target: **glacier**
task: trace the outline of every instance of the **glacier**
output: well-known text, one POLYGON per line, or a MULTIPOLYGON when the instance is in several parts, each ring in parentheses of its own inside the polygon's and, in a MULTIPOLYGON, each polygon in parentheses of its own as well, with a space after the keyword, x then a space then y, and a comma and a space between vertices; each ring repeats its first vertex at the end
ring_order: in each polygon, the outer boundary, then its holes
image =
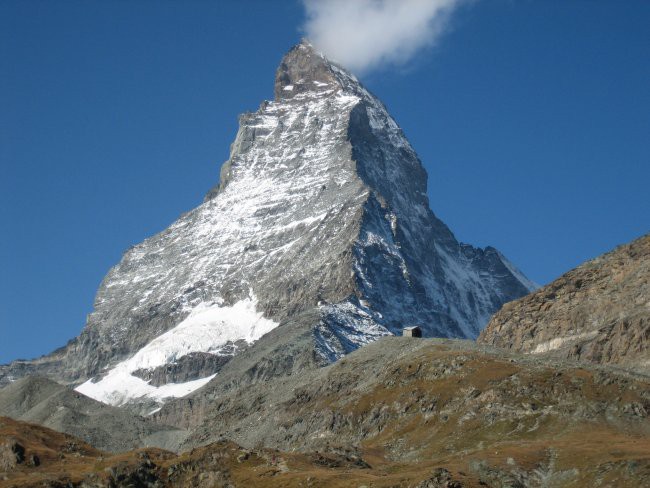
POLYGON ((77 387, 76 391, 99 401, 120 407, 129 402, 146 399, 161 403, 168 399, 185 396, 209 382, 216 374, 191 381, 154 386, 148 382, 132 374, 138 370, 155 368, 173 363, 191 353, 200 352, 215 354, 223 354, 222 348, 226 343, 242 340, 251 344, 279 324, 263 317, 256 309, 256 299, 251 297, 240 301, 231 306, 223 306, 221 299, 215 303, 197 305, 186 318, 173 328, 156 338, 127 360, 117 364, 98 379, 92 378, 77 387))

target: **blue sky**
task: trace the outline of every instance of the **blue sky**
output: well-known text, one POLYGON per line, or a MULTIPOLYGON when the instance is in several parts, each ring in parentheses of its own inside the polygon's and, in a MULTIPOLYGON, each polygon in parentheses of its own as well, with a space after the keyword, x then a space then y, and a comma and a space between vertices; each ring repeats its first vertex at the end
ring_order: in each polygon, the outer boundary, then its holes
MULTIPOLYGON (((0 216, 2 220, 0 291, 0 362, 47 353, 79 333, 102 277, 128 247, 165 228, 183 212, 195 207, 215 182, 237 129, 237 115, 272 97, 274 71, 283 54, 299 40, 305 12, 299 1, 56 1, 0 1, 0 216)), ((449 29, 435 47, 421 51, 406 65, 384 67, 363 75, 362 80, 386 104, 420 156, 428 172, 431 207, 463 242, 497 247, 532 279, 545 284, 583 261, 650 231, 650 28, 650 1, 620 1, 477 0, 456 10, 449 29)))

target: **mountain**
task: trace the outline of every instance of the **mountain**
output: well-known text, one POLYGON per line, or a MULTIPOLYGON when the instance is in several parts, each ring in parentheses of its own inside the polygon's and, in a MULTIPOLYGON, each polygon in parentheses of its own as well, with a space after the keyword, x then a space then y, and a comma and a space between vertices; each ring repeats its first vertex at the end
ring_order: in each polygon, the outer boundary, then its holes
POLYGON ((302 487, 404 487, 423 488, 611 486, 637 487, 650 485, 650 424, 648 420, 650 383, 645 378, 605 366, 551 361, 546 358, 510 353, 468 341, 385 337, 326 367, 305 371, 300 375, 275 377, 252 388, 230 392, 212 402, 213 410, 185 442, 186 451, 179 454, 149 448, 113 455, 95 452, 89 447, 41 427, 0 418, 0 434, 23 446, 26 460, 36 453, 42 462, 37 468, 26 461, 5 472, 8 486, 41 486, 93 486, 302 487))
POLYGON ((32 373, 77 385, 83 394, 113 405, 144 403, 141 411, 152 410, 170 398, 186 396, 218 376, 239 355, 256 362, 229 368, 232 379, 237 371, 253 380, 323 365, 385 335, 399 334, 404 326, 420 324, 426 336, 474 338, 500 305, 529 293, 535 287, 495 248, 480 249, 458 242, 448 227, 431 212, 427 195, 427 175, 411 145, 381 102, 364 88, 354 76, 321 55, 306 40, 289 51, 276 72, 274 101, 264 101, 256 112, 243 114, 229 159, 222 167, 220 180, 200 206, 182 216, 164 231, 129 249, 103 280, 83 332, 63 348, 39 360, 15 362, 1 370, 2 383, 32 373))
POLYGON ((541 354, 620 366, 650 375, 650 234, 585 263, 535 292, 519 300, 507 304, 496 314, 478 338, 480 342, 530 354, 541 354))

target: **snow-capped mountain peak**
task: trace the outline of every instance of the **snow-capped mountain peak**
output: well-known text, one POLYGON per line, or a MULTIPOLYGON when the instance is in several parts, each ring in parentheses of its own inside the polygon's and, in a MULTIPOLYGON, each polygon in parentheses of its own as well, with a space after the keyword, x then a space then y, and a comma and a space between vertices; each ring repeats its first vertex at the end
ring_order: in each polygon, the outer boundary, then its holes
MULTIPOLYGON (((79 391, 118 404, 143 394, 159 402, 167 395, 183 394, 217 374, 229 358, 264 341, 263 334, 272 330, 276 341, 282 341, 283 324, 292 324, 311 331, 309 348, 317 363, 330 361, 385 334, 399 333, 404 326, 418 324, 428 336, 476 337, 493 313, 505 302, 526 294, 533 285, 494 248, 479 249, 458 242, 448 227, 431 212, 427 195, 427 174, 408 140, 381 102, 354 77, 303 41, 286 54, 275 75, 275 100, 264 102, 256 112, 242 114, 229 159, 223 164, 219 180, 201 205, 182 216, 165 230, 128 250, 102 282, 83 334, 49 359, 23 367, 22 371, 37 371, 45 365, 67 381, 84 382, 79 391)), ((274 366, 273 375, 284 371, 274 366)))

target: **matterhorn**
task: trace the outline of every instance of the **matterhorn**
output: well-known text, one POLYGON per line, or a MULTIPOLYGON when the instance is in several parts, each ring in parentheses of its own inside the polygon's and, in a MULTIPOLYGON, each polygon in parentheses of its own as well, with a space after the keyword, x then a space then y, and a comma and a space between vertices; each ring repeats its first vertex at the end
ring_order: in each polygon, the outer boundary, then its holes
POLYGON ((72 385, 87 396, 113 405, 140 404, 154 410, 172 398, 182 397, 219 378, 220 372, 241 355, 237 371, 254 381, 325 365, 380 337, 400 333, 404 327, 418 325, 427 337, 475 338, 501 305, 533 291, 534 285, 495 248, 480 249, 458 241, 448 227, 431 211, 427 194, 427 174, 411 145, 384 105, 350 73, 304 41, 288 52, 277 69, 273 101, 264 101, 256 112, 244 113, 227 162, 223 164, 219 180, 199 206, 181 216, 165 230, 126 251, 120 262, 107 273, 96 295, 94 309, 80 335, 52 354, 32 361, 17 361, 0 369, 0 383, 7 383, 21 376, 38 374, 72 385))

